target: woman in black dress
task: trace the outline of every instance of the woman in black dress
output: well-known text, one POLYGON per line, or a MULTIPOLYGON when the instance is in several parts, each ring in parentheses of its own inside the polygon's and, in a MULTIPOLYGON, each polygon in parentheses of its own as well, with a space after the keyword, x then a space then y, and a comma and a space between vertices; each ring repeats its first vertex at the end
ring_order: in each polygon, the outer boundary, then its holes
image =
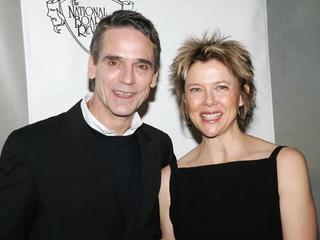
POLYGON ((174 84, 181 112, 186 122, 199 131, 202 137, 201 143, 175 163, 163 169, 161 190, 159 196, 162 239, 190 240, 217 239, 250 239, 259 240, 296 239, 303 240, 316 239, 316 223, 315 208, 311 192, 306 162, 302 153, 290 147, 282 147, 244 133, 252 119, 255 102, 255 87, 253 82, 254 72, 249 52, 238 42, 221 37, 219 33, 215 33, 211 36, 206 35, 201 39, 188 39, 179 50, 171 66, 171 77, 174 84))

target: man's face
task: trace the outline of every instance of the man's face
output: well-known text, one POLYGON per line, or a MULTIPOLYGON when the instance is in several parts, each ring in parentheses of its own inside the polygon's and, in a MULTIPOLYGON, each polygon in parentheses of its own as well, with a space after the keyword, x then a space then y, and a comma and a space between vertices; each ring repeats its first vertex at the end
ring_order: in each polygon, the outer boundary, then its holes
POLYGON ((131 120, 134 114, 149 95, 150 88, 156 87, 157 73, 154 64, 154 47, 152 42, 144 35, 140 32, 130 27, 124 27, 120 28, 110 28, 102 35, 101 47, 98 60, 95 64, 91 55, 90 58, 88 72, 89 79, 95 79, 95 86, 94 95, 91 104, 92 113, 102 122, 107 122, 110 120, 131 120))

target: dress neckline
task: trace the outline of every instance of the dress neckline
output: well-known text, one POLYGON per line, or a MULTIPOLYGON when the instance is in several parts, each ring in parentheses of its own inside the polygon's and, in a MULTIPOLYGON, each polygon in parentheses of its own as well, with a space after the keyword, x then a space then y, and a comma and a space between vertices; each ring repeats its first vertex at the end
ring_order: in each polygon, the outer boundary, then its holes
POLYGON ((266 158, 259 159, 247 160, 239 160, 226 162, 211 164, 202 165, 186 167, 180 167, 176 168, 179 170, 183 169, 194 169, 203 168, 218 167, 222 166, 221 167, 225 166, 234 165, 246 164, 246 163, 250 164, 255 164, 257 163, 269 161, 270 156, 266 158))
POLYGON ((268 162, 273 159, 276 159, 276 157, 279 152, 284 146, 276 146, 272 151, 269 156, 270 157, 264 157, 266 158, 248 160, 244 159, 245 160, 238 160, 226 162, 210 164, 200 165, 196 166, 184 167, 179 167, 177 162, 175 168, 178 170, 199 169, 208 168, 218 167, 231 166, 246 164, 258 164, 268 162))

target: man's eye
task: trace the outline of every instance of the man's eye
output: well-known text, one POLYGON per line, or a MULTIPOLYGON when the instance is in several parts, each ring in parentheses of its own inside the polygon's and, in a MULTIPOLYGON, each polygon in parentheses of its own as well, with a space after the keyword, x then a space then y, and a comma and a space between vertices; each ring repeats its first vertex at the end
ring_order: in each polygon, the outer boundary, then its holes
POLYGON ((148 65, 144 64, 139 64, 138 67, 140 70, 148 70, 149 69, 148 65))
POLYGON ((108 64, 113 66, 117 65, 117 61, 115 60, 110 60, 109 59, 108 64))

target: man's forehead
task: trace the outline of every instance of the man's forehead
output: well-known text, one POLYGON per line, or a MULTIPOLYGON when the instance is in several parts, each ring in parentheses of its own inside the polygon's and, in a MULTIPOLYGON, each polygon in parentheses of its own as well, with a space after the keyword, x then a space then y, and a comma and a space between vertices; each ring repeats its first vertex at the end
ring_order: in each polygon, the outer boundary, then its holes
POLYGON ((155 47, 153 43, 149 38, 139 31, 132 28, 113 28, 105 31, 103 34, 100 44, 100 49, 112 51, 117 51, 120 53, 124 53, 128 51, 137 52, 146 52, 150 51, 153 57, 154 47, 155 47))
POLYGON ((130 35, 135 35, 135 37, 143 38, 153 44, 153 43, 148 35, 147 35, 142 31, 131 26, 111 26, 107 28, 106 28, 103 33, 103 39, 106 35, 114 37, 118 37, 120 35, 127 35, 132 36, 130 35))

